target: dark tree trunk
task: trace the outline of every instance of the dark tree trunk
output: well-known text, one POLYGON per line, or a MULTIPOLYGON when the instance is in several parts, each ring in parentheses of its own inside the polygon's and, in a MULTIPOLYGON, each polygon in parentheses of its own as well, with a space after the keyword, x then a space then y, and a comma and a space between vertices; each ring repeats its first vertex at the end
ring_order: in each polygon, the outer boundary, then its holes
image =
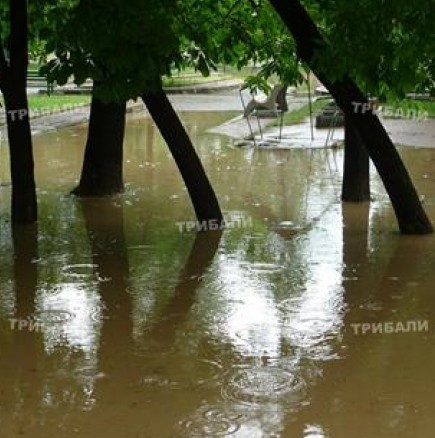
POLYGON ((0 41, 0 88, 4 96, 6 117, 10 151, 10 162, 12 186, 12 202, 11 211, 13 224, 30 224, 37 221, 37 205, 34 175, 34 165, 26 86, 28 60, 27 47, 27 0, 10 0, 10 32, 8 49, 10 54, 10 59, 6 60, 4 50, 0 41))
POLYGON ((123 144, 125 131, 126 101, 121 104, 113 103, 105 103, 100 100, 94 95, 92 99, 87 141, 81 177, 79 184, 72 192, 73 194, 84 197, 91 196, 107 196, 123 192, 124 187, 123 182, 123 144))
POLYGON ((357 131, 349 120, 345 120, 345 143, 344 166, 344 172, 342 190, 342 201, 347 202, 363 202, 370 201, 370 167, 369 156, 357 131))
POLYGON ((193 146, 189 137, 171 104, 163 90, 150 94, 144 94, 142 98, 156 124, 168 146, 181 174, 191 198, 196 214, 198 220, 203 221, 216 220, 220 222, 223 218, 215 193, 208 179, 201 162, 193 146))
POLYGON ((421 204, 409 175, 399 155, 387 133, 376 115, 369 111, 355 111, 355 103, 368 103, 367 99, 352 80, 348 76, 336 82, 323 67, 314 61, 314 55, 317 50, 321 51, 328 50, 327 44, 314 23, 298 0, 269 0, 295 39, 297 46, 297 53, 301 60, 307 63, 319 79, 330 92, 345 115, 346 119, 352 123, 358 133, 381 177, 392 202, 401 232, 411 234, 425 234, 433 232, 433 228, 421 204))

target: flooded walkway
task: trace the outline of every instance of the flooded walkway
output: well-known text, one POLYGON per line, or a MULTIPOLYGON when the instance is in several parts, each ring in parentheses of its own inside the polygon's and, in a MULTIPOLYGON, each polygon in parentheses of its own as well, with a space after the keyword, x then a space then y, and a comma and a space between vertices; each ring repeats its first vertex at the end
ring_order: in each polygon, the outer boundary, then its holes
MULTIPOLYGON (((435 342, 434 296, 435 236, 413 237, 399 236, 392 209, 378 179, 372 175, 373 204, 343 206, 339 201, 343 151, 330 149, 289 150, 233 149, 229 139, 206 131, 231 119, 233 113, 209 112, 181 114, 211 180, 226 216, 237 224, 228 230, 197 234, 181 229, 178 224, 195 220, 188 196, 174 164, 154 125, 140 113, 129 116, 125 149, 126 195, 110 199, 80 201, 68 195, 79 177, 87 127, 81 125, 35 137, 36 172, 41 219, 37 230, 27 229, 11 239, 8 218, 10 187, 0 187, 0 436, 43 438, 168 438, 172 437, 303 438, 433 438, 435 342)), ((435 218, 435 150, 400 149, 433 222, 435 218)), ((0 149, 0 183, 7 180, 7 148, 0 149)))

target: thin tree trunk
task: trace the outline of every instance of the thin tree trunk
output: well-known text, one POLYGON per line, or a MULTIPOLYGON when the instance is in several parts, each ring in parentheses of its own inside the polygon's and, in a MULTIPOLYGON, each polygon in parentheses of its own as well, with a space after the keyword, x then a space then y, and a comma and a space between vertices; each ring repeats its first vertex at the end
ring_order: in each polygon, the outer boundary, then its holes
POLYGON ((342 188, 342 201, 347 202, 363 202, 370 201, 370 167, 369 156, 365 147, 357 131, 349 120, 345 120, 345 142, 344 165, 344 172, 342 188))
POLYGON ((295 39, 297 46, 297 53, 300 58, 309 65, 318 78, 330 92, 348 120, 352 123, 358 133, 381 177, 393 205, 401 232, 409 234, 425 234, 433 232, 433 228, 421 204, 410 177, 396 149, 377 116, 370 111, 356 111, 355 103, 368 103, 367 99, 352 80, 348 76, 336 82, 323 67, 314 61, 314 52, 328 50, 327 44, 314 23, 298 0, 269 0, 295 39))
POLYGON ((27 0, 10 0, 10 32, 8 49, 10 54, 10 59, 6 61, 4 48, 0 41, 0 88, 4 96, 6 117, 10 151, 10 162, 12 186, 12 200, 11 211, 13 224, 30 224, 37 221, 37 206, 31 133, 26 88, 28 59, 27 46, 28 37, 27 22, 27 0))
POLYGON ((72 192, 73 194, 84 197, 91 196, 107 196, 120 193, 124 190, 123 177, 123 145, 125 129, 126 101, 121 104, 113 103, 104 103, 93 95, 91 103, 91 108, 87 142, 81 177, 79 184, 72 192))
POLYGON ((168 146, 181 174, 191 198, 196 214, 198 221, 204 221, 216 220, 220 223, 223 218, 221 210, 218 201, 200 160, 193 146, 189 137, 171 104, 163 90, 160 90, 151 94, 144 94, 142 98, 156 124, 168 146))

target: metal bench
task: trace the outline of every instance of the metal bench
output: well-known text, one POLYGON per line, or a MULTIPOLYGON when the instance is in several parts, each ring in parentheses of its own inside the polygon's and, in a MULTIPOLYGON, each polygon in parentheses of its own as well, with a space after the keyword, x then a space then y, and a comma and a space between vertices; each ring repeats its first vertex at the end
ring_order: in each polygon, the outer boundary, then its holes
POLYGON ((38 70, 28 70, 27 73, 27 83, 29 87, 35 86, 40 87, 38 86, 44 85, 46 89, 47 94, 50 95, 53 93, 54 89, 54 84, 53 84, 48 81, 46 76, 40 74, 38 70))

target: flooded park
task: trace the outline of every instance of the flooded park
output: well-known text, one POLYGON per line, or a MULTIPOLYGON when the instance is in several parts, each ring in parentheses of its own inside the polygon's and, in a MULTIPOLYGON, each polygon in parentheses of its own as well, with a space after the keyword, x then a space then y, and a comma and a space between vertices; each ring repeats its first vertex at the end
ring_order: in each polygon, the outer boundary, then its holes
MULTIPOLYGON (((376 172, 372 168, 372 203, 352 204, 340 202, 343 161, 343 148, 307 148, 275 149, 235 146, 231 138, 216 133, 214 128, 237 116, 234 111, 180 112, 181 117, 214 188, 229 226, 222 230, 197 232, 189 226, 195 218, 188 194, 167 147, 151 119, 144 112, 130 113, 126 129, 124 165, 125 193, 115 197, 79 199, 69 194, 80 176, 88 126, 80 124, 33 136, 40 218, 37 226, 25 226, 12 239, 9 218, 10 191, 7 143, 1 143, 0 158, 0 437, 48 438, 77 437, 138 438, 205 437, 264 438, 432 438, 434 433, 435 294, 435 235, 409 236, 399 234, 393 209, 376 172)), ((404 146, 398 147, 431 220, 435 220, 435 149, 404 146)))

